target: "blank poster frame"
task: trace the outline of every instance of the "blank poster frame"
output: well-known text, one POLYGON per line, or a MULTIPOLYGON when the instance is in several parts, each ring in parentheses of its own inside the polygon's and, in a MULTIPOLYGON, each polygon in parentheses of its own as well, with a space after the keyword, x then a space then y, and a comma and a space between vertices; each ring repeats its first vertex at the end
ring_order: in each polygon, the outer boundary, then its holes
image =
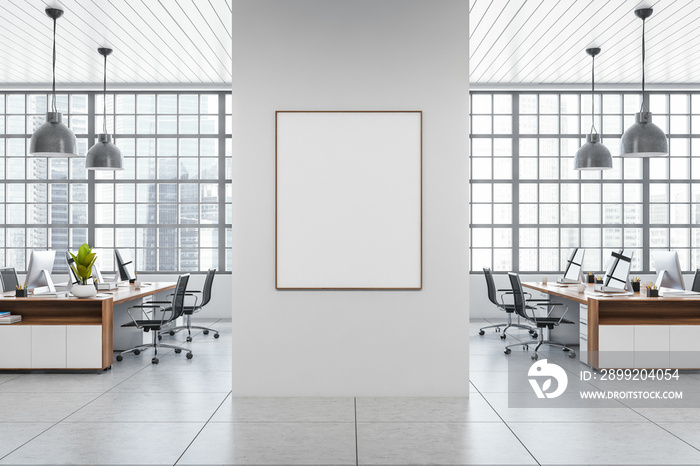
MULTIPOLYGON (((423 175, 422 171, 423 147, 423 128, 422 111, 416 110, 311 110, 281 110, 276 112, 275 119, 275 286, 277 290, 421 290, 423 281, 423 175), (285 114, 359 114, 407 114, 418 115, 420 135, 414 135, 419 142, 419 165, 417 174, 419 179, 418 194, 419 199, 416 206, 411 208, 417 209, 418 219, 417 231, 415 233, 420 244, 415 245, 417 257, 413 257, 414 262, 417 262, 417 270, 415 270, 417 280, 405 286, 392 284, 384 287, 381 283, 376 286, 364 284, 360 285, 351 283, 335 286, 308 284, 301 286, 290 286, 287 280, 280 276, 280 203, 279 199, 280 191, 280 153, 281 149, 280 132, 280 116, 285 114)), ((397 209, 405 208, 406 206, 397 205, 397 209)))

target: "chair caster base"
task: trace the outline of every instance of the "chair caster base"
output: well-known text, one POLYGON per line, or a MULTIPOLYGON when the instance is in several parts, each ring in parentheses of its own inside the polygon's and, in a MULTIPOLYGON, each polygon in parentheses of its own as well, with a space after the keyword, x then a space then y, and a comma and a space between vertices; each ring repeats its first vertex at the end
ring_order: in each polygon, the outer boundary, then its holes
POLYGON ((191 342, 192 341, 192 337, 190 336, 189 335, 186 339, 187 342, 191 342))
POLYGON ((183 351, 180 349, 176 349, 173 351, 177 354, 179 354, 183 351))
POLYGON ((530 357, 532 358, 530 359, 534 360, 538 360, 539 357, 537 353, 536 353, 530 357))
POLYGON ((159 341, 162 340, 162 334, 161 336, 159 333, 158 338, 159 341))
POLYGON ((486 333, 482 330, 481 330, 477 333, 481 336, 482 336, 486 333))
POLYGON ((208 335, 209 333, 209 331, 208 330, 204 330, 203 333, 204 335, 208 335))
POLYGON ((500 338, 504 340, 505 338, 506 340, 506 335, 505 333, 501 335, 500 334, 500 338))
POLYGON ((135 351, 134 349, 134 354, 137 355, 138 355, 142 352, 140 350, 136 349, 135 351))
POLYGON ((157 364, 159 363, 159 359, 155 357, 153 357, 151 362, 153 363, 151 364, 157 364))
POLYGON ((503 352, 507 355, 511 354, 511 350, 512 349, 508 348, 503 352))
POLYGON ((215 339, 218 339, 220 336, 217 332, 214 336, 215 339))
POLYGON ((191 359, 193 358, 193 354, 191 353, 187 353, 186 357, 187 359, 191 359))
POLYGON ((121 355, 117 355, 116 358, 117 361, 121 362, 123 360, 123 356, 121 355))
POLYGON ((576 353, 572 351, 569 353, 569 357, 573 359, 574 358, 576 357, 576 353))
POLYGON ((173 336, 174 334, 175 336, 175 331, 171 330, 170 332, 169 330, 169 335, 173 336))

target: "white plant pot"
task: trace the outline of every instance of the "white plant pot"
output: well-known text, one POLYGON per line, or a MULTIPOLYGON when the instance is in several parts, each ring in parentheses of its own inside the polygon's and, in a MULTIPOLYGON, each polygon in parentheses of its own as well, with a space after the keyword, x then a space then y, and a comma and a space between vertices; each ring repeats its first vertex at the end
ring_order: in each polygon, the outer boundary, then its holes
POLYGON ((79 298, 88 298, 96 296, 96 289, 94 285, 91 284, 87 285, 77 284, 72 286, 71 291, 73 295, 79 298))

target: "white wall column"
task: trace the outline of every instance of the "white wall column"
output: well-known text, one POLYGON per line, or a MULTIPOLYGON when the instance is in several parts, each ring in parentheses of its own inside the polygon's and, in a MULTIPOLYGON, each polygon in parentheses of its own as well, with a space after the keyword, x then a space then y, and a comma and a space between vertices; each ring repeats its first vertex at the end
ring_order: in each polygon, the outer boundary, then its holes
POLYGON ((233 0, 233 248, 232 301, 233 334, 233 396, 468 396, 468 236, 468 2, 463 0, 233 0), (275 110, 423 110, 423 289, 419 291, 279 291, 275 289, 275 110))

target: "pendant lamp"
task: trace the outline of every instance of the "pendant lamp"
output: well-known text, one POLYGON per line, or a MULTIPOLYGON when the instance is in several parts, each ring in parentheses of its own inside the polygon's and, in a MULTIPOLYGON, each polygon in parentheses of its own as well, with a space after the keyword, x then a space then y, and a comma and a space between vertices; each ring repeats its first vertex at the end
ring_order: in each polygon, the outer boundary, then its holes
POLYGON ((52 90, 51 111, 46 112, 46 121, 33 134, 30 139, 29 154, 34 156, 51 157, 62 157, 77 156, 77 141, 75 136, 71 129, 62 122, 62 113, 57 111, 56 102, 56 20, 64 14, 63 10, 58 8, 46 8, 45 12, 53 21, 53 27, 52 90))
POLYGON ((589 48, 585 50, 592 58, 592 80, 591 103, 591 126, 590 133, 586 137, 586 143, 580 147, 575 156, 574 161, 574 169, 579 170, 606 170, 612 168, 612 157, 610 151, 602 143, 602 138, 595 128, 594 121, 594 101, 595 79, 595 56, 600 53, 601 48, 589 48))
POLYGON ((107 56, 111 54, 113 50, 110 48, 98 48, 98 52, 104 57, 104 72, 103 95, 103 133, 97 135, 97 141, 88 151, 86 155, 86 168, 92 170, 122 170, 124 163, 122 154, 118 147, 112 143, 111 135, 107 134, 106 111, 106 95, 107 73, 107 56))
POLYGON ((644 8, 635 10, 635 15, 643 20, 642 36, 642 101, 640 112, 635 114, 635 123, 626 130, 622 137, 620 149, 621 156, 634 157, 653 157, 664 156, 668 154, 668 142, 666 136, 662 130, 652 122, 652 114, 649 110, 645 93, 645 25, 646 19, 652 15, 654 9, 648 8, 644 8))

